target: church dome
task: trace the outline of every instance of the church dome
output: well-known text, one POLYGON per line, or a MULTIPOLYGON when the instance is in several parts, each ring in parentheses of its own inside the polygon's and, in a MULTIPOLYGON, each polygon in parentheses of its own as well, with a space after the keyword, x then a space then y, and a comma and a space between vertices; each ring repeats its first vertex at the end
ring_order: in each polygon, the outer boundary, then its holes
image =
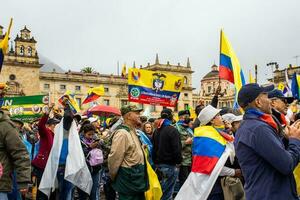
POLYGON ((218 78, 219 75, 218 66, 214 64, 211 68, 212 70, 204 76, 202 80, 205 79, 214 78, 218 78))

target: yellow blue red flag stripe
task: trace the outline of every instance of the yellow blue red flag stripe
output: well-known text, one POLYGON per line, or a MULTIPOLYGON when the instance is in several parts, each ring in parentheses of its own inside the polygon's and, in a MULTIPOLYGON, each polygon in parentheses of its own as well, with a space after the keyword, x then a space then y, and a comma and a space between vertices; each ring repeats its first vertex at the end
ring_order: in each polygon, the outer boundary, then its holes
POLYGON ((10 31, 12 24, 13 21, 12 18, 11 18, 9 26, 7 32, 4 37, 4 38, 0 43, 0 71, 1 73, 3 63, 4 61, 4 56, 6 52, 8 47, 8 43, 10 32, 10 31))

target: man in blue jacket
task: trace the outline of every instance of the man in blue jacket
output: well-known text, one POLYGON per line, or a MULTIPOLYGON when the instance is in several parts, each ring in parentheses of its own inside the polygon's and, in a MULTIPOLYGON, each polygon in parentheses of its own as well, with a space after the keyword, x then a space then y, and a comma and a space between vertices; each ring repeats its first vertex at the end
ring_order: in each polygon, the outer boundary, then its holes
POLYGON ((274 89, 274 86, 262 87, 257 84, 252 83, 243 86, 238 95, 238 103, 245 111, 243 121, 236 134, 235 143, 236 154, 240 164, 245 181, 246 200, 269 200, 273 199, 280 200, 298 200, 293 172, 300 160, 300 131, 293 126, 287 127, 286 131, 289 141, 287 149, 283 143, 282 138, 279 134, 279 127, 272 117, 271 104, 267 93, 274 89))

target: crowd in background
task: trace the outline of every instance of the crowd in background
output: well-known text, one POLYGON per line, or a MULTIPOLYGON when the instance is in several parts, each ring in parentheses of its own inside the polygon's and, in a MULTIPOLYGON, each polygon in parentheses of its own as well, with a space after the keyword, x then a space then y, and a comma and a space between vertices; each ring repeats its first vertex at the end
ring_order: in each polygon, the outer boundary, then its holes
POLYGON ((54 109, 54 103, 40 119, 31 123, 25 123, 19 120, 10 120, 9 111, 1 109, 0 114, 0 199, 60 199, 64 200, 77 199, 90 199, 94 200, 103 199, 111 200, 118 199, 145 199, 144 193, 149 186, 145 167, 147 159, 158 177, 162 191, 162 200, 173 199, 184 184, 195 165, 193 157, 193 140, 194 134, 202 134, 199 127, 203 126, 210 127, 227 140, 235 145, 236 155, 230 156, 224 166, 210 193, 208 200, 219 200, 226 199, 229 194, 226 190, 226 183, 234 180, 236 188, 231 193, 238 199, 290 199, 297 199, 296 185, 293 172, 300 160, 300 148, 299 113, 289 114, 288 105, 294 102, 293 98, 284 97, 281 91, 271 88, 263 88, 256 84, 248 84, 242 88, 239 94, 238 103, 245 111, 244 116, 240 110, 229 108, 217 108, 220 89, 217 89, 210 105, 205 105, 201 100, 195 109, 197 118, 191 119, 191 110, 182 110, 178 112, 178 120, 174 121, 175 115, 171 109, 165 107, 161 112, 159 118, 148 118, 140 115, 141 109, 133 105, 128 105, 121 108, 121 116, 115 116, 107 120, 101 120, 95 116, 89 117, 73 113, 66 103, 63 111, 54 109), (93 183, 90 195, 64 178, 68 153, 68 135, 73 121, 76 123, 82 149, 93 183), (63 138, 56 179, 56 189, 51 191, 49 196, 38 189, 45 170, 57 130, 56 128, 61 122, 63 129, 63 138))

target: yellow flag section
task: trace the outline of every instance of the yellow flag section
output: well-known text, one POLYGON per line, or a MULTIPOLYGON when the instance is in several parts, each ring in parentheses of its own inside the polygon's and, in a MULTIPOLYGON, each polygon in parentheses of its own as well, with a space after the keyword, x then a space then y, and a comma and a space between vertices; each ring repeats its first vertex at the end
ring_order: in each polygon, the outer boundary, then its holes
POLYGON ((129 101, 134 102, 145 104, 154 104, 163 106, 174 107, 176 106, 181 91, 183 86, 183 77, 168 73, 165 73, 157 71, 143 70, 145 69, 130 68, 128 71, 128 97, 129 101))
POLYGON ((300 194, 300 164, 298 164, 298 165, 294 171, 294 175, 297 187, 297 192, 299 196, 300 194))
POLYGON ((162 196, 162 191, 160 183, 156 174, 152 168, 147 158, 148 156, 148 151, 146 150, 144 151, 145 155, 147 168, 148 179, 149 183, 149 188, 145 193, 145 200, 160 200, 162 196))
POLYGON ((254 79, 250 70, 249 71, 249 83, 255 83, 255 79, 254 79))
POLYGON ((6 54, 8 46, 8 43, 10 31, 12 24, 12 20, 13 22, 12 18, 11 18, 7 33, 5 34, 4 38, 0 43, 0 71, 1 73, 2 66, 4 59, 4 55, 6 54))

